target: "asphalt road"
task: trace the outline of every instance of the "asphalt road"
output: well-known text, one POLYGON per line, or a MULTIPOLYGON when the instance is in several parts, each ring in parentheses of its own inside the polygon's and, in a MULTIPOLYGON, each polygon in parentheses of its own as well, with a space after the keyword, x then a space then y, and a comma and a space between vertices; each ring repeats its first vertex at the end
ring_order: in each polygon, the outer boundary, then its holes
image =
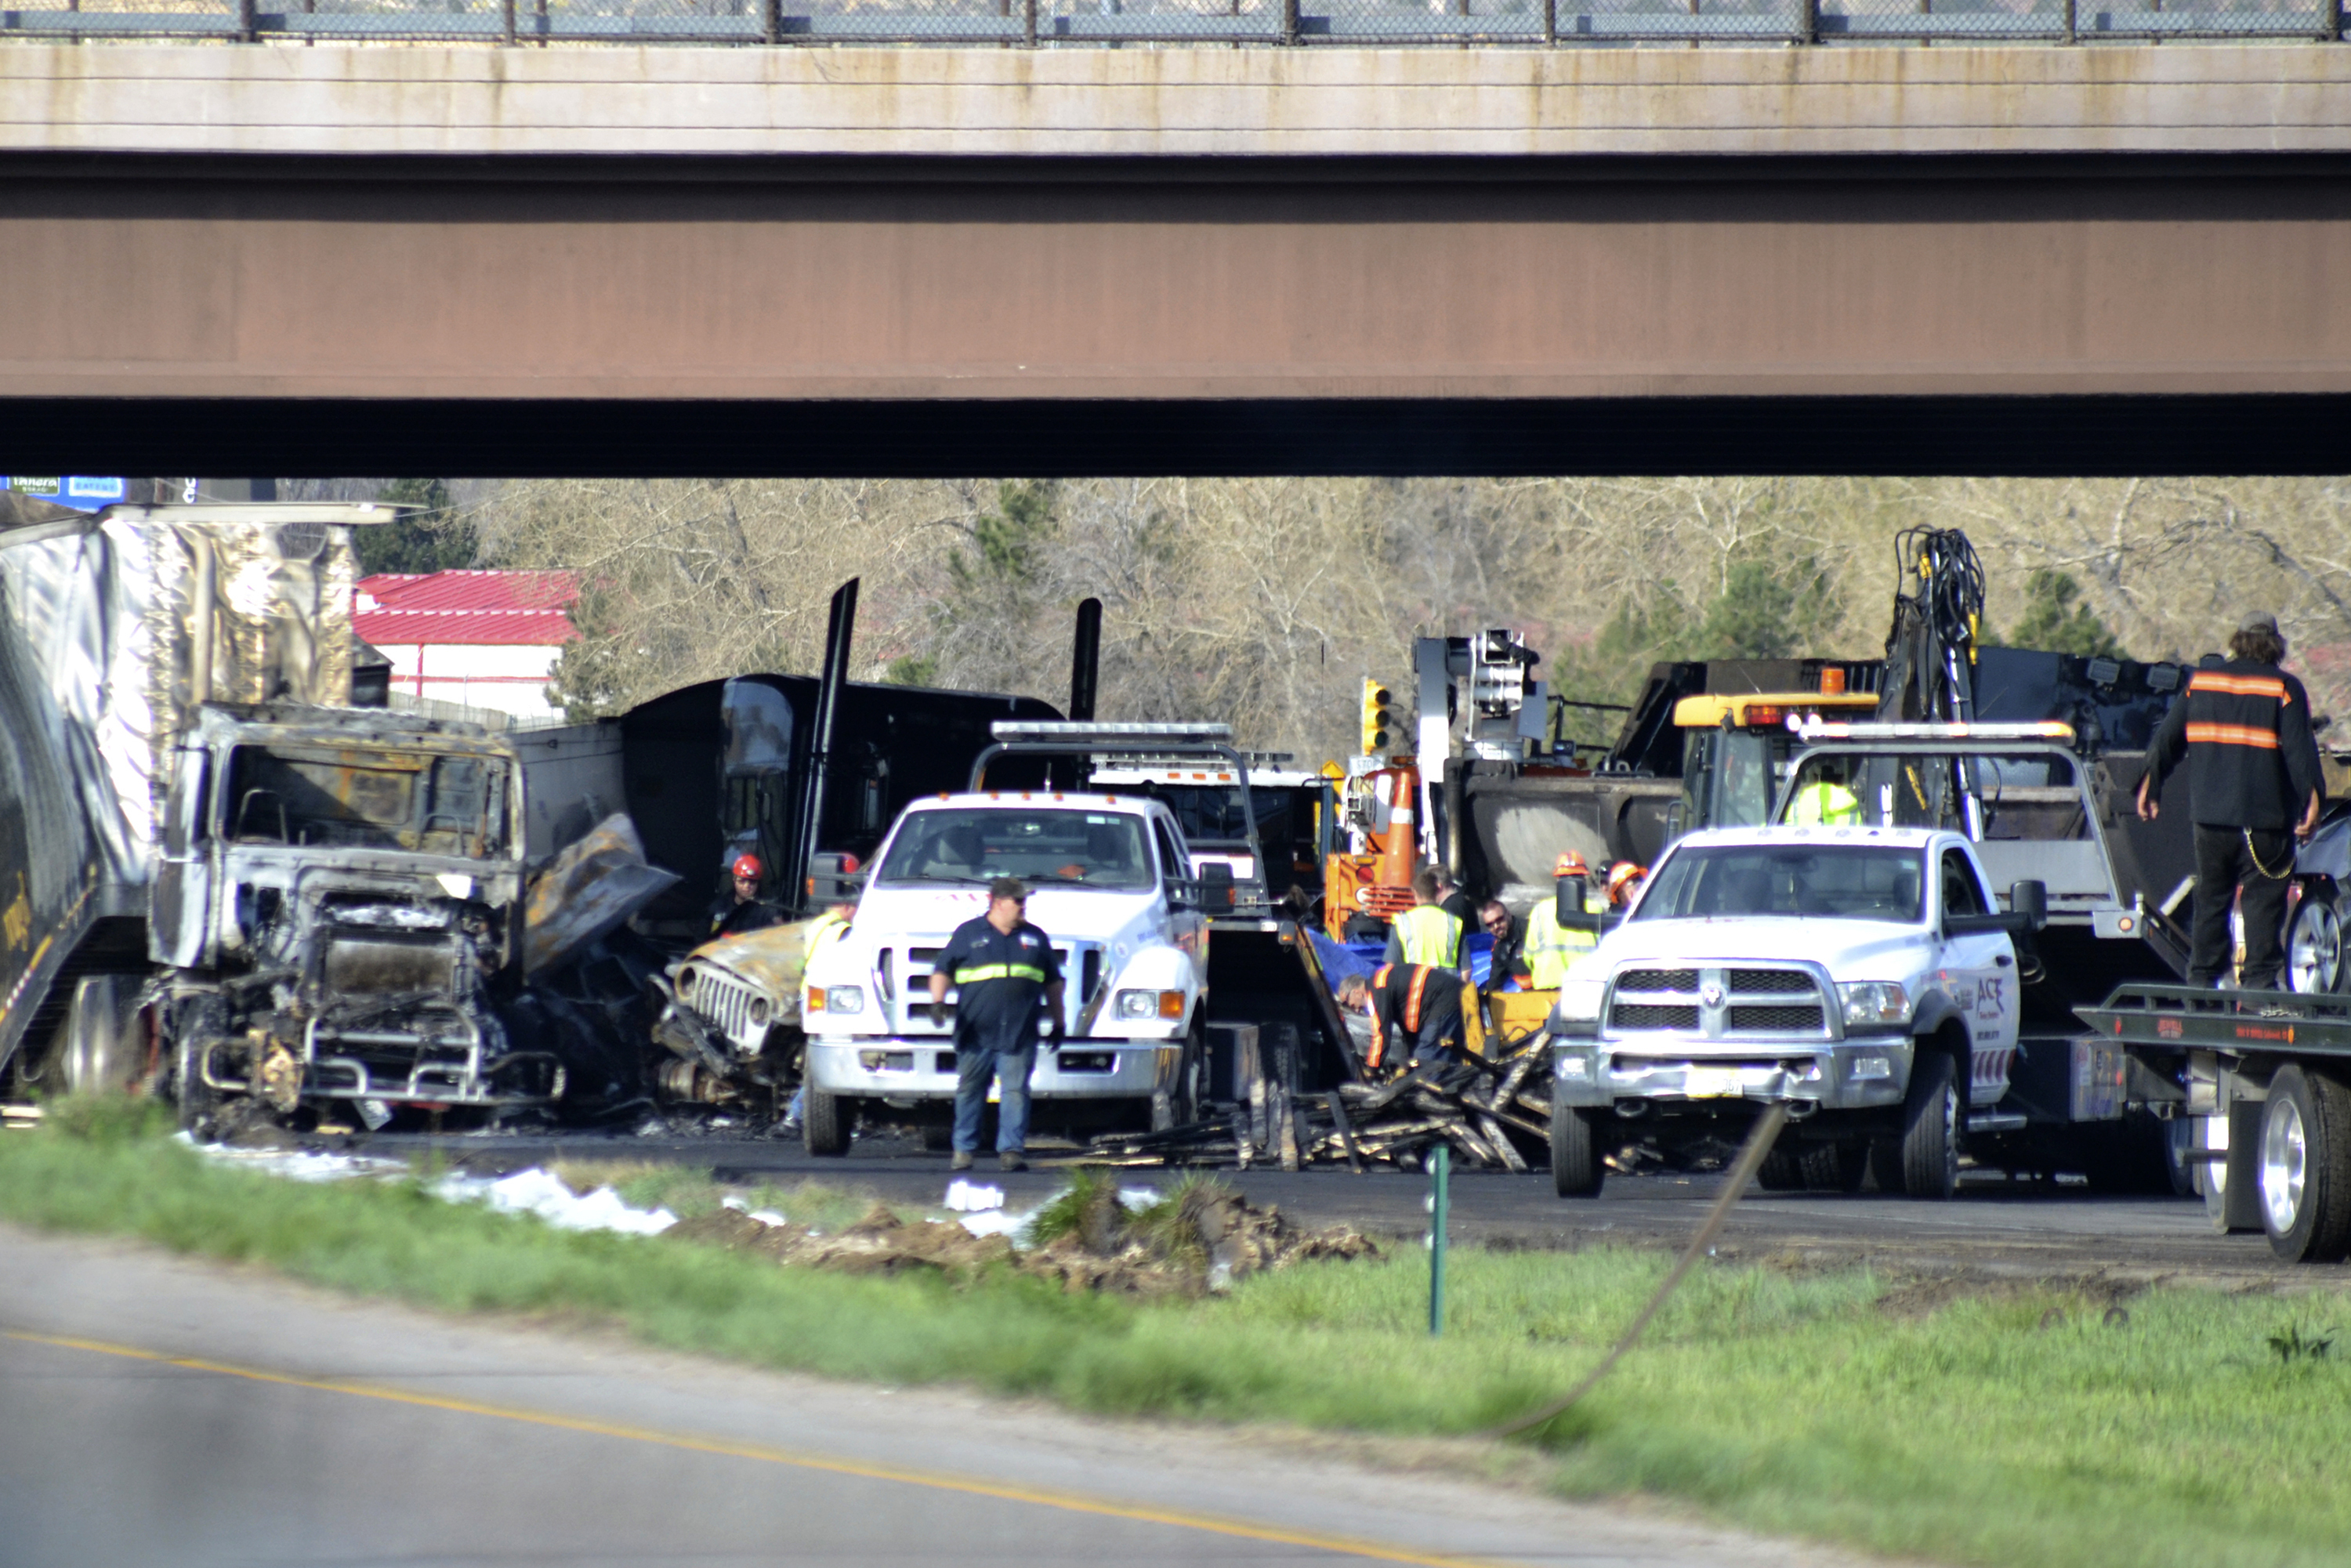
MULTIPOLYGON (((2100 1197, 2080 1187, 1968 1175, 1957 1200, 1938 1205, 1876 1195, 1775 1194, 1752 1186, 1735 1210, 1717 1249, 1717 1256, 1813 1266, 1865 1265, 1902 1276, 1957 1274, 2041 1279, 2098 1278, 2126 1284, 2180 1280, 2231 1286, 2309 1281, 2314 1270, 2279 1265, 2260 1234, 2215 1234, 2199 1199, 2100 1197)), ((844 1159, 811 1159, 795 1140, 715 1135, 566 1134, 528 1137, 378 1138, 364 1145, 369 1152, 414 1157, 432 1141, 444 1158, 489 1175, 557 1159, 675 1162, 711 1168, 726 1182, 792 1184, 809 1179, 862 1187, 894 1202, 937 1203, 948 1179, 946 1155, 923 1153, 913 1142, 860 1139, 844 1159)), ((1547 1176, 1471 1171, 1453 1175, 1450 1235, 1465 1243, 1562 1250, 1607 1244, 1678 1248, 1695 1231, 1719 1187, 1717 1176, 1611 1177, 1598 1199, 1567 1202, 1553 1196, 1547 1176)), ((1293 1173, 1261 1168, 1221 1173, 1251 1198, 1311 1226, 1350 1224, 1381 1237, 1416 1238, 1425 1230, 1428 1179, 1418 1175, 1320 1169, 1293 1173)), ((1000 1186, 1016 1210, 1043 1200, 1062 1179, 1051 1167, 1003 1176, 984 1162, 975 1179, 1000 1186)), ((1135 1185, 1165 1183, 1174 1173, 1149 1167, 1132 1172, 1135 1185)))
POLYGON ((1304 1437, 1100 1421, 947 1391, 869 1388, 748 1372, 591 1337, 349 1301, 262 1276, 112 1243, 45 1238, 0 1227, 0 1568, 135 1568, 589 1565, 882 1564, 1300 1564, 1326 1562, 1560 1564, 1583 1568, 1861 1568, 1851 1556, 1450 1479, 1469 1467, 1460 1447, 1387 1445, 1351 1463, 1304 1437))

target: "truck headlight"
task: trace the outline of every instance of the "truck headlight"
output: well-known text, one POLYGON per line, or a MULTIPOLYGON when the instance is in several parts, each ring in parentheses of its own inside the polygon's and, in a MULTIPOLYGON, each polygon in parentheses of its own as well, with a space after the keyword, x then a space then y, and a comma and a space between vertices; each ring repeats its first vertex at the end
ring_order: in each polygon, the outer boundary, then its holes
POLYGON ((1911 1002, 1903 985, 1890 982, 1863 982, 1839 985, 1845 1024, 1849 1027, 1877 1027, 1906 1024, 1910 1019, 1911 1002))
POLYGON ((1864 1054, 1852 1058, 1849 1066, 1849 1078, 1855 1082, 1893 1079, 1893 1064, 1890 1057, 1881 1054, 1864 1054))
POLYGON ((1123 990, 1116 993, 1114 1003, 1116 1017, 1125 1019, 1156 1019, 1180 1020, 1184 1012, 1184 993, 1180 991, 1123 990))
POLYGON ((1605 988, 1604 980, 1580 977, 1571 975, 1561 985, 1555 1008, 1556 1014, 1562 1021, 1591 1021, 1598 1018, 1605 988))
POLYGON ((833 1014, 861 1014, 864 1009, 865 1001, 862 986, 836 986, 824 988, 822 992, 824 1011, 833 1014))
POLYGON ((695 968, 688 967, 680 971, 675 981, 675 990, 678 997, 684 998, 690 996, 694 990, 698 973, 695 968))
POLYGON ((750 1001, 747 1011, 750 1022, 755 1025, 763 1025, 768 1022, 771 1009, 768 999, 763 997, 757 997, 750 1001))

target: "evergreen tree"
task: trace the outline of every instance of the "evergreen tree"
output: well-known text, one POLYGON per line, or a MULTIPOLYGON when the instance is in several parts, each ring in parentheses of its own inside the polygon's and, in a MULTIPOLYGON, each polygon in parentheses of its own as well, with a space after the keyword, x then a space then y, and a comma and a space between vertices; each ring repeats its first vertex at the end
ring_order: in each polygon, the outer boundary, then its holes
POLYGON ((1729 659, 1781 659, 1810 653, 1822 634, 1834 629, 1839 618, 1830 573, 1809 555, 1778 564, 1759 558, 1734 562, 1729 569, 1722 591, 1708 607, 1698 639, 1706 657, 1729 659))
POLYGON ((479 547, 472 523, 454 509, 445 481, 438 478, 402 478, 392 480, 375 498, 407 507, 394 522, 353 528, 352 535, 360 574, 424 574, 473 565, 479 547))
POLYGON ((2124 655, 2118 639, 2086 602, 2078 602, 2081 587, 2068 573, 2036 568, 2027 579, 2025 612, 2010 631, 2009 643, 2015 647, 2094 657, 2124 655))

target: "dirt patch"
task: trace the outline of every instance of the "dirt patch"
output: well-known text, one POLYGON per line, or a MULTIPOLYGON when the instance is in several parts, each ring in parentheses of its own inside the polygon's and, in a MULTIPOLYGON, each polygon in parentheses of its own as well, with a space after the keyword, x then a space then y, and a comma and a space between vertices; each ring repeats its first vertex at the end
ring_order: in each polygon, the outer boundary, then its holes
POLYGON ((1240 1194, 1214 1182, 1197 1182, 1165 1202, 1135 1213, 1121 1207, 1113 1183, 1075 1185, 1044 1212, 1050 1238, 1029 1249, 1017 1249, 1006 1236, 976 1236, 958 1222, 904 1218, 878 1201, 858 1222, 831 1236, 793 1224, 773 1224, 731 1207, 686 1219, 664 1233, 666 1239, 773 1257, 779 1264, 865 1274, 936 1272, 963 1281, 998 1267, 1056 1283, 1070 1292, 1147 1297, 1194 1296, 1224 1288, 1238 1276, 1311 1260, 1378 1258, 1379 1244, 1350 1226, 1304 1230, 1284 1218, 1277 1207, 1256 1208, 1240 1194))

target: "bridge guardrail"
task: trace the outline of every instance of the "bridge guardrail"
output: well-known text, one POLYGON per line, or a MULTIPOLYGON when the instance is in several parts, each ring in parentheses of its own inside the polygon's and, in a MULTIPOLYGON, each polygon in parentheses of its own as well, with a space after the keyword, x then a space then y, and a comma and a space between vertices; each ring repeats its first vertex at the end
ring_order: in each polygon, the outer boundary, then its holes
POLYGON ((1594 47, 1930 42, 2086 44, 2110 40, 2342 40, 2342 0, 838 0, 820 9, 803 0, 71 0, 44 8, 0 9, 0 43, 186 38, 234 42, 456 42, 526 46, 658 43, 768 46, 973 44, 1013 47, 1153 44, 1594 47))

